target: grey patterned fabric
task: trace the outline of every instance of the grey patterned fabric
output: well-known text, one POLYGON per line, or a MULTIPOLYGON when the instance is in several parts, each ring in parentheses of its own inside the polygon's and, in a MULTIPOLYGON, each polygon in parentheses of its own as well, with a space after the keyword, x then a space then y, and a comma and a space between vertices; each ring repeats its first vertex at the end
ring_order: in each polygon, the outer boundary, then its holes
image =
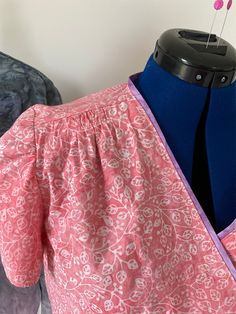
MULTIPOLYGON (((62 103, 61 97, 58 91, 52 82, 42 73, 28 65, 5 54, 0 52, 0 137, 10 128, 21 113, 31 106, 35 104, 57 105, 62 103)), ((0 258, 0 314, 37 314, 40 302, 41 302, 41 314, 52 314, 50 303, 46 289, 43 270, 41 274, 40 279, 37 285, 27 288, 19 288, 12 285, 7 279, 0 258)))
POLYGON ((62 104, 61 96, 51 81, 43 74, 30 66, 11 57, 0 52, 0 136, 11 127, 11 126, 21 113, 34 104, 38 103, 42 104, 53 105, 62 104))

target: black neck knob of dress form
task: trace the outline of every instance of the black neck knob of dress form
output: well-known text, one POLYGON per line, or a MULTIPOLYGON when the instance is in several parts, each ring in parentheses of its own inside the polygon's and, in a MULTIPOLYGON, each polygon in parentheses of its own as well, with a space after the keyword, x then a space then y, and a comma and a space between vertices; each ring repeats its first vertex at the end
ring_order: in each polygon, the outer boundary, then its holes
POLYGON ((159 65, 172 74, 187 82, 196 84, 200 86, 214 88, 226 87, 233 83, 236 79, 236 50, 231 44, 224 40, 213 34, 210 37, 209 44, 207 44, 209 33, 194 30, 180 29, 172 29, 163 33, 156 44, 154 55, 154 59, 159 65), (219 47, 218 45, 219 39, 220 41, 219 47))

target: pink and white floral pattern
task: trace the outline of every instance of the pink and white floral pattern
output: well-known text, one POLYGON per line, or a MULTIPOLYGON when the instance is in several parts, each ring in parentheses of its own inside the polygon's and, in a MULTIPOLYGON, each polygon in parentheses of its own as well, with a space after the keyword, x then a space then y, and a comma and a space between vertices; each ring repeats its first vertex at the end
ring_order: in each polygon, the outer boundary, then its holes
POLYGON ((229 234, 230 235, 225 236, 222 240, 222 242, 225 248, 233 262, 235 267, 236 267, 236 229, 229 234))
POLYGON ((36 283, 39 278, 41 266, 44 261, 46 281, 54 314, 91 314, 95 313, 132 314, 236 314, 236 272, 232 262, 236 262, 235 233, 223 242, 224 246, 211 235, 176 168, 163 140, 158 133, 144 108, 133 94, 128 84, 121 84, 61 106, 51 107, 36 105, 26 111, 0 140, 0 251, 8 278, 15 285, 23 287, 36 283))

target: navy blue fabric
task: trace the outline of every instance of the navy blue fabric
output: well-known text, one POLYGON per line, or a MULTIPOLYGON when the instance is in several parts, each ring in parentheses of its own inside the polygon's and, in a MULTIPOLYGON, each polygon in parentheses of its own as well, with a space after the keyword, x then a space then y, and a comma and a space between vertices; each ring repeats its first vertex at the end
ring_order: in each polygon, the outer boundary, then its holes
MULTIPOLYGON (((236 171, 235 173, 236 159, 236 125, 235 121, 236 115, 236 85, 234 84, 227 88, 215 89, 210 89, 192 84, 179 79, 163 69, 156 63, 152 54, 145 68, 135 83, 137 88, 147 102, 161 128, 166 140, 187 180, 191 187, 193 182, 194 157, 196 141, 202 137, 202 144, 206 150, 206 159, 209 176, 209 186, 210 192, 204 191, 207 184, 199 179, 199 189, 202 194, 203 202, 199 201, 208 217, 212 214, 214 216, 211 221, 216 232, 220 232, 232 223, 236 216, 236 171), (209 204, 212 203, 213 213, 208 212, 203 206, 204 202, 204 192, 206 199, 206 195, 211 194, 209 198, 209 204), (200 120, 204 129, 199 137, 199 128, 200 120)), ((200 151, 199 156, 204 151, 200 151)))
POLYGON ((216 214, 216 225, 222 230, 231 224, 236 217, 236 81, 235 83, 226 88, 216 89, 212 89, 206 128, 206 139, 208 151, 209 167, 212 186, 214 206, 216 214))
MULTIPOLYGON (((0 136, 2 136, 13 124, 20 115, 23 112, 31 106, 35 104, 58 105, 62 103, 61 97, 58 91, 52 82, 43 74, 30 66, 11 57, 0 52, 0 136)), ((45 284, 43 269, 41 274, 40 279, 37 285, 27 288, 19 288, 12 285, 7 278, 0 259, 0 314, 37 314, 40 302, 41 302, 41 314, 52 314, 51 307, 45 284)))
POLYGON ((177 78, 161 68, 153 59, 153 56, 151 56, 143 72, 135 84, 137 88, 147 102, 158 122, 166 139, 188 182, 191 182, 192 174, 194 147, 194 143, 196 131, 201 113, 203 110, 208 91, 208 89, 196 86, 183 81, 177 78))

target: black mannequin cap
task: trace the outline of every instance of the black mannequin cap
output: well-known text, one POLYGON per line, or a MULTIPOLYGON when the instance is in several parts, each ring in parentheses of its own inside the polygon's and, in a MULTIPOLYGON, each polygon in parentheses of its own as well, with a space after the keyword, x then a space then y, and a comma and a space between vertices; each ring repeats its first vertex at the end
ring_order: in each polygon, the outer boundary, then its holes
POLYGON ((208 48, 207 43, 210 34, 200 31, 185 29, 171 29, 163 33, 157 42, 154 54, 154 58, 157 63, 171 73, 188 82, 207 87, 224 87, 233 83, 236 78, 236 51, 234 47, 224 39, 221 39, 219 47, 217 47, 219 39, 214 33, 210 37, 208 48))

